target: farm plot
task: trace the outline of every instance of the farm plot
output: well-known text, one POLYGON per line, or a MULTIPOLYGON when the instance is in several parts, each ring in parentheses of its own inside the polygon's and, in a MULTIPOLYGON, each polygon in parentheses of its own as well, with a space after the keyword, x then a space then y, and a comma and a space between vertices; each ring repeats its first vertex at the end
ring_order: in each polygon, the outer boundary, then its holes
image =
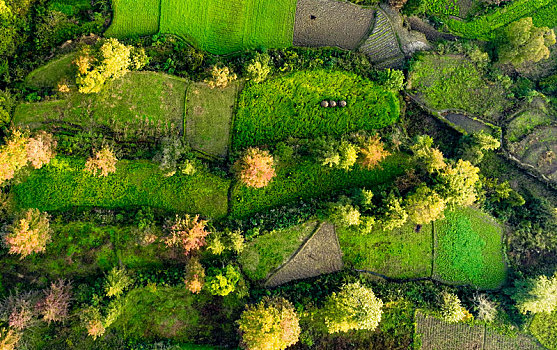
POLYGON ((236 96, 240 86, 236 84, 231 85, 223 89, 212 89, 204 83, 197 83, 191 85, 188 90, 186 105, 186 138, 192 147, 210 155, 223 157, 227 155, 233 113, 236 96))
POLYGON ((185 106, 185 92, 188 84, 186 80, 169 76, 164 74, 148 72, 133 72, 127 74, 121 79, 111 82, 104 90, 97 94, 89 95, 74 93, 65 100, 52 102, 26 103, 20 104, 16 109, 13 120, 15 125, 19 126, 40 127, 54 127, 60 125, 75 125, 87 130, 99 128, 107 128, 114 132, 122 135, 124 139, 145 138, 152 134, 167 135, 178 135, 182 132, 185 106))
POLYGON ((52 61, 45 65, 40 67, 33 71, 26 77, 25 82, 26 85, 33 88, 49 88, 53 89, 57 87, 57 84, 64 79, 74 76, 75 68, 73 62, 77 55, 77 52, 72 52, 52 61))
POLYGON ((509 149, 513 155, 517 157, 520 161, 533 167, 538 171, 553 181, 557 181, 557 162, 553 161, 557 152, 557 126, 553 125, 542 125, 535 128, 532 132, 527 135, 519 142, 509 144, 509 149))
POLYGON ((431 54, 423 54, 415 61, 410 69, 408 88, 412 92, 429 107, 438 110, 461 110, 473 115, 495 122, 509 103, 505 96, 505 90, 498 84, 488 83, 473 63, 463 56, 452 55, 442 56, 431 54))
POLYGON ((256 189, 237 184, 232 189, 230 202, 231 210, 230 215, 234 218, 239 218, 289 203, 297 200, 332 196, 348 189, 358 187, 364 187, 372 189, 381 184, 388 183, 398 176, 403 174, 408 164, 408 157, 400 152, 385 159, 381 164, 381 168, 377 168, 370 171, 357 166, 350 172, 336 169, 330 170, 317 163, 312 159, 295 161, 291 164, 279 164, 276 170, 277 174, 270 184, 264 188, 256 189))
POLYGON ((356 49, 362 41, 368 34, 373 21, 374 10, 370 8, 364 8, 348 2, 341 2, 334 0, 299 0, 297 4, 294 29, 294 45, 298 46, 317 47, 330 47, 334 46, 345 49, 352 50, 356 49))
POLYGON ((415 330, 416 338, 421 339, 421 350, 461 350, 465 349, 474 350, 534 350, 543 349, 534 340, 522 334, 515 336, 510 336, 502 335, 491 329, 486 325, 472 325, 464 323, 448 323, 442 320, 432 316, 426 315, 417 310, 415 318, 416 326, 415 330))
POLYGON ((400 48, 396 34, 386 14, 379 8, 376 13, 375 23, 372 32, 362 45, 359 50, 369 55, 372 61, 376 63, 403 58, 403 54, 400 48))
POLYGON ((379 227, 366 235, 344 228, 337 228, 339 240, 343 254, 343 259, 346 264, 356 269, 374 272, 392 278, 407 279, 412 278, 431 277, 432 271, 433 247, 432 224, 424 225, 419 232, 415 232, 415 225, 408 223, 402 227, 388 232, 379 227))
POLYGON ((503 248, 502 239, 503 229, 492 217, 474 208, 468 207, 446 213, 445 218, 434 223, 435 237, 435 249, 433 278, 447 283, 460 284, 469 284, 484 289, 497 289, 506 279, 506 269, 503 257, 503 248))
POLYGON ((202 49, 215 54, 226 54, 247 49, 272 48, 288 47, 292 45, 296 0, 280 0, 276 1, 256 0, 234 0, 230 1, 210 0, 161 0, 161 19, 160 32, 165 33, 171 33, 182 37, 194 45, 202 49))
POLYGON ((129 37, 155 35, 159 30, 160 8, 161 0, 143 0, 139 1, 129 0, 113 0, 112 3, 114 14, 111 25, 105 33, 105 37, 127 38, 129 37))
POLYGON ((240 150, 248 147, 275 143, 289 137, 312 138, 326 134, 337 136, 358 130, 373 130, 387 126, 395 122, 399 116, 399 102, 395 93, 386 90, 373 82, 348 72, 316 70, 299 72, 270 80, 261 84, 251 85, 244 89, 240 95, 233 130, 233 150, 240 150), (324 108, 319 105, 323 99, 344 100, 348 103, 346 107, 324 108))
POLYGON ((338 271, 342 269, 342 254, 335 231, 335 227, 329 223, 322 223, 309 239, 301 246, 299 250, 285 265, 280 267, 264 284, 268 287, 274 287, 295 280, 304 279, 338 271))
POLYGON ((521 113, 510 121, 507 125, 506 130, 506 137, 509 142, 517 142, 524 137, 525 137, 536 128, 542 125, 546 125, 550 124, 554 119, 542 111, 530 109, 521 113))
POLYGON ((311 221, 306 223, 286 229, 278 230, 257 237, 248 243, 239 257, 239 261, 246 276, 254 281, 262 281, 266 279, 272 271, 276 269, 289 259, 298 249, 303 242, 316 230, 318 223, 314 221, 311 221))
POLYGON ((198 171, 193 175, 164 177, 157 164, 147 161, 130 161, 122 160, 118 162, 116 173, 100 178, 92 176, 84 171, 84 160, 73 158, 56 158, 48 165, 38 170, 33 171, 25 181, 15 186, 14 190, 17 206, 21 208, 34 207, 44 211, 63 210, 74 207, 88 207, 121 208, 141 206, 149 206, 175 212, 186 212, 216 218, 223 218, 227 212, 227 197, 230 181, 219 177, 206 171, 198 171))

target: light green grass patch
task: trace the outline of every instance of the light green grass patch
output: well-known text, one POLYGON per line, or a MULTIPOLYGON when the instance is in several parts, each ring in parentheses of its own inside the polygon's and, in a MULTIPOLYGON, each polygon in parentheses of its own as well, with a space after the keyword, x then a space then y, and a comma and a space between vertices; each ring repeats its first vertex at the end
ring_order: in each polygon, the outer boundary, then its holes
POLYGON ((402 279, 413 278, 430 277, 432 272, 432 251, 433 245, 432 224, 424 225, 419 232, 415 232, 415 225, 407 222, 403 227, 389 231, 384 231, 379 226, 370 233, 365 235, 348 228, 337 227, 337 232, 345 263, 354 268, 378 273, 391 278, 398 278, 402 279))
POLYGON ((159 30, 160 8, 160 0, 143 0, 139 1, 133 0, 112 0, 112 7, 114 11, 113 17, 111 25, 105 33, 105 37, 111 37, 122 38, 138 36, 144 36, 156 34, 159 30))
POLYGON ((185 95, 188 84, 186 80, 159 73, 147 72, 130 72, 120 79, 112 82, 98 94, 84 94, 74 93, 65 100, 22 104, 17 108, 13 119, 15 125, 22 126, 36 127, 42 124, 58 123, 76 125, 88 130, 92 128, 108 128, 115 132, 123 134, 125 139, 139 138, 151 135, 157 135, 182 132, 183 126, 183 121, 185 110, 185 95))
POLYGON ((188 88, 186 106, 186 137, 190 144, 193 148, 214 156, 226 156, 230 137, 230 131, 235 101, 239 86, 235 83, 223 89, 216 88, 212 90, 207 84, 201 83, 193 84, 188 88))
POLYGON ((81 159, 71 158, 57 158, 48 165, 31 173, 25 181, 15 186, 14 189, 17 205, 22 208, 34 207, 44 211, 63 210, 72 207, 91 207, 122 208, 140 206, 149 206, 177 212, 185 212, 202 215, 213 218, 223 218, 227 212, 227 197, 230 181, 219 177, 206 171, 199 171, 190 176, 179 175, 164 177, 157 164, 147 161, 118 161, 117 172, 106 177, 94 177, 83 170, 85 161, 81 159))
POLYGON ((399 103, 397 95, 371 81, 349 72, 317 70, 296 72, 287 76, 272 79, 260 84, 253 84, 246 87, 240 95, 234 125, 233 148, 237 150, 252 146, 274 143, 289 137, 312 138, 326 134, 336 136, 359 130, 369 131, 387 126, 397 121, 399 114, 399 103), (324 108, 319 105, 323 99, 343 100, 347 101, 347 107, 324 108))
POLYGON ((434 271, 433 277, 444 282, 458 284, 469 284, 484 289, 495 289, 501 286, 506 277, 506 268, 503 257, 503 246, 502 242, 503 228, 491 216, 471 207, 467 207, 451 212, 447 212, 445 219, 437 221, 434 226, 436 239, 435 246, 434 271))
POLYGON ((278 0, 274 1, 262 0, 232 0, 228 1, 214 0, 162 0, 160 32, 175 34, 184 38, 191 43, 200 48, 214 54, 226 54, 247 49, 272 48, 288 47, 292 45, 296 0, 278 0))
POLYGON ((300 246, 303 242, 317 227, 317 222, 312 221, 304 224, 281 230, 277 230, 267 234, 258 237, 248 243, 239 257, 239 261, 246 276, 254 281, 261 281, 267 278, 270 272, 282 265, 300 246))
POLYGON ((400 152, 385 159, 377 169, 367 170, 357 166, 351 171, 328 168, 316 163, 313 159, 307 160, 296 160, 288 164, 279 164, 276 170, 276 176, 269 185, 263 188, 255 189, 238 184, 234 185, 231 196, 231 217, 243 217, 297 200, 330 196, 351 188, 358 187, 372 188, 378 185, 390 182, 396 177, 403 174, 408 165, 408 157, 400 152))
POLYGON ((45 65, 38 68, 31 72, 25 79, 25 84, 34 88, 56 88, 58 83, 65 79, 70 79, 74 76, 75 68, 73 62, 77 55, 75 51, 50 62, 45 65))

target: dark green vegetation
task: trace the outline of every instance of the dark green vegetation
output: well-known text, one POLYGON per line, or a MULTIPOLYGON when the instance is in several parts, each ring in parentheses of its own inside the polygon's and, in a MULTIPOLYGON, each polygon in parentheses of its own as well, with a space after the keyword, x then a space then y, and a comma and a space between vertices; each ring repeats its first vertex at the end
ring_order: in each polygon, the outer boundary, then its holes
POLYGON ((238 150, 251 146, 276 143, 289 137, 310 138, 325 134, 336 136, 359 130, 369 131, 387 126, 395 122, 399 116, 399 103, 396 94, 368 80, 347 72, 315 71, 299 72, 283 77, 272 79, 266 82, 247 86, 240 95, 233 131, 233 149, 238 150), (346 100, 347 107, 324 108, 320 106, 320 101, 325 100, 346 100))
POLYGON ((423 226, 419 232, 415 232, 415 226, 408 222, 403 227, 389 231, 385 231, 379 226, 366 236, 351 229, 338 229, 337 231, 345 263, 349 264, 353 268, 375 272, 394 279, 406 279, 426 277, 430 277, 432 272, 433 234, 431 224, 423 226))
POLYGON ((116 173, 103 178, 94 177, 83 171, 84 163, 83 159, 67 158, 57 158, 47 166, 32 173, 26 181, 16 186, 15 191, 17 203, 22 208, 34 207, 47 211, 68 209, 74 207, 86 207, 123 208, 137 206, 148 206, 173 211, 199 213, 214 218, 221 218, 227 214, 227 193, 230 182, 206 171, 199 171, 192 175, 180 175, 169 177, 164 177, 158 166, 150 161, 127 161, 123 160, 118 163, 116 173))
POLYGON ((260 0, 235 0, 224 3, 217 0, 206 1, 202 0, 181 1, 175 0, 152 0, 137 6, 135 1, 129 0, 117 0, 115 4, 115 20, 106 35, 120 38, 154 34, 158 32, 178 35, 197 47, 215 54, 225 54, 246 49, 273 48, 288 47, 292 45, 292 38, 296 0, 283 0, 272 2, 260 0))

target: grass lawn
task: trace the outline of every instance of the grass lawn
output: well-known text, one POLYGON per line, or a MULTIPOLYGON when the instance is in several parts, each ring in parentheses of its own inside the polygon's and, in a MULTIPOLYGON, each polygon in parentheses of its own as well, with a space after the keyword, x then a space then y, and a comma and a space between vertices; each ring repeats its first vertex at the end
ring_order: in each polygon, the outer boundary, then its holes
POLYGON ((361 187, 372 188, 377 185, 390 182, 397 176, 403 174, 408 164, 408 157, 401 152, 387 158, 381 163, 381 167, 370 171, 357 166, 351 171, 347 171, 335 169, 331 170, 324 167, 312 160, 297 160, 288 164, 279 164, 276 171, 277 175, 268 186, 258 189, 251 188, 238 184, 234 185, 231 197, 231 216, 236 218, 243 217, 297 200, 329 196, 354 187, 361 187))
POLYGON ((73 62, 78 53, 72 52, 50 62, 45 65, 38 68, 30 73, 25 80, 26 85, 35 88, 56 88, 58 83, 65 78, 73 76, 75 69, 73 62))
POLYGON ((42 124, 59 123, 67 123, 80 126, 87 130, 91 128, 108 128, 115 132, 123 134, 125 139, 143 138, 148 136, 181 132, 183 128, 183 121, 185 110, 185 94, 188 83, 186 80, 159 73, 145 72, 134 72, 126 74, 122 79, 112 81, 101 93, 89 95, 74 93, 65 100, 34 103, 24 103, 18 106, 13 119, 14 125, 36 127, 42 124))
POLYGON ((445 219, 437 221, 434 226, 436 239, 433 277, 443 282, 458 284, 469 284, 484 289, 495 289, 501 286, 506 277, 506 269, 503 257, 503 246, 502 242, 503 228, 490 216, 474 208, 469 207, 459 209, 453 212, 447 212, 445 219))
POLYGON ((316 228, 318 223, 314 221, 313 221, 286 229, 274 231, 257 237, 248 243, 239 257, 239 261, 246 276, 254 281, 261 281, 267 278, 269 273, 284 263, 300 246, 304 239, 310 235, 316 228))
POLYGON ((118 161, 116 173, 103 178, 94 177, 83 171, 85 160, 73 158, 57 158, 41 169, 33 171, 25 181, 15 186, 14 190, 18 206, 23 208, 34 207, 44 211, 63 210, 72 207, 91 207, 122 208, 136 206, 149 206, 177 212, 197 213, 208 217, 217 218, 225 217, 227 211, 227 197, 230 181, 202 170, 191 176, 176 175, 164 178, 157 164, 147 161, 118 161))
POLYGON ((297 72, 287 76, 275 78, 260 84, 253 84, 246 87, 240 95, 234 124, 233 149, 237 150, 252 146, 273 143, 290 137, 311 138, 326 134, 337 136, 358 130, 372 130, 384 127, 397 121, 399 114, 399 103, 397 95, 368 80, 347 72, 318 70, 297 72), (324 99, 347 100, 347 108, 322 108, 319 103, 324 99))
POLYGON ((247 49, 290 47, 293 39, 294 17, 296 8, 296 0, 278 0, 274 1, 262 0, 232 0, 228 1, 214 0, 162 0, 161 9, 160 32, 165 33, 171 33, 182 37, 199 48, 215 54, 224 54, 247 49))
POLYGON ((156 34, 159 30, 160 8, 161 0, 143 0, 139 1, 129 0, 112 0, 112 7, 114 12, 111 25, 105 33, 105 37, 114 37, 121 38, 137 36, 144 36, 156 34))
POLYGON ((439 110, 450 109, 462 110, 479 117, 485 117, 491 121, 495 121, 508 103, 505 97, 505 90, 497 84, 488 84, 473 63, 463 56, 450 55, 442 56, 434 54, 421 54, 411 67, 408 86, 428 107, 439 110))
POLYGON ((343 255, 344 262, 353 268, 375 272, 393 278, 399 278, 403 279, 410 278, 430 277, 432 272, 432 250, 433 240, 431 224, 424 225, 419 233, 415 232, 415 225, 408 223, 402 227, 391 231, 384 231, 379 227, 369 234, 365 235, 346 228, 337 227, 337 232, 343 255))
POLYGON ((214 156, 226 156, 230 137, 230 131, 235 101, 239 86, 238 84, 233 84, 223 89, 216 88, 212 89, 203 83, 195 83, 188 88, 186 106, 186 136, 190 144, 193 148, 214 156))

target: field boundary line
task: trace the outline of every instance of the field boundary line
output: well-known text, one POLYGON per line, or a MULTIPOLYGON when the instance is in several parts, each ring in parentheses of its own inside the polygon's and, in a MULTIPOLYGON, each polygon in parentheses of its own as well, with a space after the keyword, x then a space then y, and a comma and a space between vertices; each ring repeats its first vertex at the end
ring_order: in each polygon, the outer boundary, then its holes
POLYGON ((436 249, 436 239, 435 222, 432 222, 432 234, 431 232, 432 238, 432 252, 431 267, 431 271, 430 276, 433 278, 435 264, 435 260, 436 256, 435 255, 437 250, 436 249))

